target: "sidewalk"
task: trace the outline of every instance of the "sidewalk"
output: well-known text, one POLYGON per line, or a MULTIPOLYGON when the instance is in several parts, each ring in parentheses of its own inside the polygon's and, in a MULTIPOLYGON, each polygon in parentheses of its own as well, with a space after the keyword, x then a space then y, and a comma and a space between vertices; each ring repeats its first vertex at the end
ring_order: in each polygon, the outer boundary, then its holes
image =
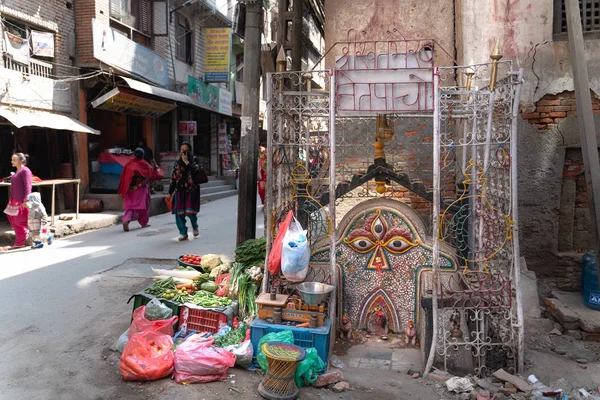
MULTIPOLYGON (((56 215, 54 234, 55 238, 60 238, 75 234, 107 227, 117 224, 121 222, 122 212, 114 211, 108 211, 100 213, 79 213, 79 219, 75 220, 75 213, 67 213, 56 215), (61 220, 60 218, 72 218, 69 220, 61 220)), ((0 246, 4 246, 13 245, 15 238, 14 230, 6 220, 0 223, 0 246)))

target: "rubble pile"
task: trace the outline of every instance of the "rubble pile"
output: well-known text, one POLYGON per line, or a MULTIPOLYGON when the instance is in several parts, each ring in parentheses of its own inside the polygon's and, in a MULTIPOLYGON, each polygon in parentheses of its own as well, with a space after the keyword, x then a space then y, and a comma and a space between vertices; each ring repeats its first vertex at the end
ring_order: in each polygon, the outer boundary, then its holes
POLYGON ((545 298, 545 316, 557 323, 556 327, 561 334, 571 336, 579 340, 600 342, 600 320, 598 311, 589 309, 585 307, 579 293, 560 292, 556 291, 551 294, 552 297, 545 298))

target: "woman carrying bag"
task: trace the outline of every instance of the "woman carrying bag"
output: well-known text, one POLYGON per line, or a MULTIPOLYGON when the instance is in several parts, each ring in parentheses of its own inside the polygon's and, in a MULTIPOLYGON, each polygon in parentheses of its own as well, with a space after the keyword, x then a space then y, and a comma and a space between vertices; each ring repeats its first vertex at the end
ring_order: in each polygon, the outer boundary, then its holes
POLYGON ((178 240, 183 241, 188 240, 188 229, 186 223, 186 215, 192 224, 194 238, 199 236, 199 231, 197 219, 197 215, 200 209, 200 184, 209 181, 204 171, 199 167, 197 158, 192 155, 190 142, 182 142, 180 149, 180 157, 176 162, 174 166, 169 191, 169 195, 173 195, 172 203, 173 207, 172 212, 175 216, 176 223, 180 234, 178 240))
POLYGON ((22 153, 14 153, 11 158, 11 164, 18 170, 11 178, 10 182, 11 184, 10 188, 9 201, 4 211, 15 233, 16 238, 13 246, 0 248, 0 251, 12 250, 25 247, 26 242, 28 238, 28 216, 29 212, 28 205, 28 196, 32 190, 32 174, 30 170, 26 165, 27 156, 22 153))

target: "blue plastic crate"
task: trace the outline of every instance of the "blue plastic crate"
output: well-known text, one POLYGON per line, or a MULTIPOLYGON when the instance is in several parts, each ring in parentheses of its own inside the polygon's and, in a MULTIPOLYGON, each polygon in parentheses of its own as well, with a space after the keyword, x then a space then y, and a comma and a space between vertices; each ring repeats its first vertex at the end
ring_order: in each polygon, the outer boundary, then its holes
POLYGON ((115 174, 119 175, 121 174, 123 170, 123 166, 121 164, 117 163, 102 163, 101 166, 101 172, 105 174, 115 174))
POLYGON ((253 367, 259 367, 256 358, 258 351, 258 344, 262 337, 269 333, 278 332, 290 329, 293 333, 295 342, 294 344, 305 349, 310 348, 315 348, 319 356, 324 362, 326 366, 324 370, 318 373, 323 373, 327 368, 329 357, 329 352, 331 332, 331 321, 327 319, 322 327, 314 328, 300 328, 284 325, 277 325, 268 323, 264 320, 256 318, 250 326, 251 332, 250 336, 254 351, 253 362, 253 367))

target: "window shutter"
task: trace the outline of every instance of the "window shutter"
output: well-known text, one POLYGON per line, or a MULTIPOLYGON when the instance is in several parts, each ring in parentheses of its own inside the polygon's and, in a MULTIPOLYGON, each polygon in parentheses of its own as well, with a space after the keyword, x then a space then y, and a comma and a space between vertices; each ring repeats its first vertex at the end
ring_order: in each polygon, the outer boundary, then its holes
POLYGON ((143 33, 148 34, 150 34, 150 11, 149 0, 140 0, 140 29, 143 33))
POLYGON ((188 24, 187 29, 188 27, 187 39, 187 43, 188 49, 187 53, 188 59, 188 63, 189 65, 193 65, 194 61, 194 48, 195 50, 194 41, 194 33, 188 24))

